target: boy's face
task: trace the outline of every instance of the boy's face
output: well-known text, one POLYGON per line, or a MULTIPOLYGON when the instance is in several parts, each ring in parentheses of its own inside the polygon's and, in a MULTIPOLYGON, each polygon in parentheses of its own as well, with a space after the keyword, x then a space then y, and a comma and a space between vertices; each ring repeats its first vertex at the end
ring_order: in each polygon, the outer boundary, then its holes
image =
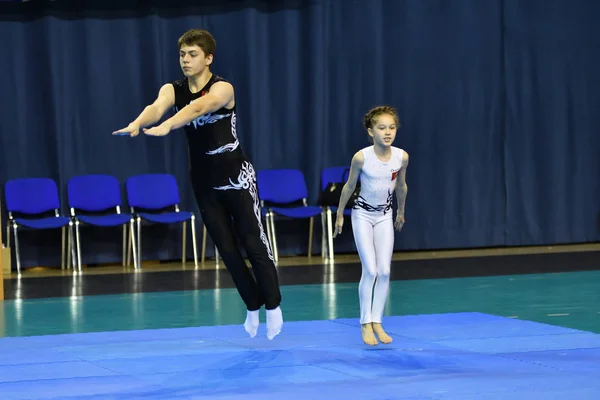
POLYGON ((197 75, 203 72, 212 62, 213 56, 211 55, 206 56, 203 50, 199 46, 195 45, 190 46, 186 45, 182 45, 180 49, 180 66, 185 76, 189 77, 197 75))

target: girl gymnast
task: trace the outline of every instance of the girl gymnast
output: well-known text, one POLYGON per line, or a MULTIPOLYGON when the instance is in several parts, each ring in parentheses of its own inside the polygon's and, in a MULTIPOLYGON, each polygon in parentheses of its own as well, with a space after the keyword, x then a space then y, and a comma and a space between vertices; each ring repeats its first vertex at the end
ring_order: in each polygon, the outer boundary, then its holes
POLYGON ((369 345, 378 345, 375 334, 383 344, 391 343, 392 339, 382 327, 382 319, 389 288, 390 268, 394 244, 394 227, 400 232, 405 222, 404 211, 407 192, 406 173, 409 157, 405 151, 393 145, 400 119, 393 107, 379 106, 369 111, 364 117, 364 125, 374 145, 362 149, 353 156, 348 179, 342 191, 337 212, 334 237, 341 233, 344 221, 343 211, 355 188, 359 175, 361 184, 360 192, 353 205, 351 216, 353 234, 362 266, 362 273, 359 285, 360 320, 363 342, 369 345), (394 191, 396 195, 398 208, 395 224, 393 220, 392 203, 394 191))

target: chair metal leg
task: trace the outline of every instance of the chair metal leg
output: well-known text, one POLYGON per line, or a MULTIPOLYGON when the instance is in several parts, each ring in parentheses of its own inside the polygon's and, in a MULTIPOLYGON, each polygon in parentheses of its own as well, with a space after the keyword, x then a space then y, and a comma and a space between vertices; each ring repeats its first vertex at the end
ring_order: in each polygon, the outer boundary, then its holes
POLYGON ((331 209, 328 208, 327 213, 327 232, 328 252, 327 250, 329 260, 332 261, 334 260, 333 237, 333 232, 332 213, 331 209))
POLYGON ((62 227, 61 230, 61 270, 64 270, 65 268, 65 255, 66 227, 62 227))
POLYGON ((265 217, 265 222, 267 238, 272 251, 274 251, 273 248, 273 234, 271 230, 271 227, 268 215, 268 212, 267 215, 265 217))
POLYGON ((128 258, 127 260, 128 255, 127 240, 127 224, 123 224, 122 227, 122 267, 126 267, 128 263, 128 258))
POLYGON ((182 265, 185 266, 186 262, 186 252, 187 232, 187 221, 182 222, 182 265))
MULTIPOLYGON (((132 239, 134 237, 135 225, 135 220, 132 218, 129 223, 129 227, 130 233, 127 238, 127 256, 126 265, 127 267, 131 266, 132 254, 132 246, 135 244, 132 239)), ((134 252, 134 268, 138 267, 135 263, 136 255, 134 252)))
POLYGON ((10 220, 9 220, 6 225, 6 239, 7 243, 6 248, 10 250, 7 251, 10 251, 11 247, 11 229, 10 231, 11 224, 10 220))
POLYGON ((69 222, 68 235, 68 251, 67 251, 69 255, 68 262, 68 269, 72 267, 75 272, 77 262, 76 259, 77 255, 76 254, 74 240, 73 221, 69 222))
MULTIPOLYGON (((208 233, 205 225, 203 225, 203 237, 202 241, 201 258, 201 263, 204 263, 206 258, 206 249, 208 233)), ((216 265, 219 265, 219 254, 216 244, 214 248, 215 254, 215 259, 216 265)))
POLYGON ((72 222, 70 222, 67 229, 67 237, 68 237, 66 245, 67 246, 66 255, 67 253, 66 260, 66 269, 69 270, 73 267, 74 269, 75 261, 72 253, 73 249, 73 245, 72 241, 73 237, 72 230, 72 222))
POLYGON ((141 232, 141 217, 137 217, 137 262, 138 268, 141 268, 142 260, 141 249, 142 245, 141 232))
MULTIPOLYGON (((128 241, 129 241, 131 247, 132 247, 131 252, 133 255, 134 270, 139 268, 138 251, 136 243, 135 234, 135 222, 134 218, 131 218, 129 224, 129 229, 130 233, 128 241)), ((129 249, 128 252, 128 258, 127 265, 129 265, 129 249)))
POLYGON ((202 241, 201 258, 201 263, 203 263, 205 262, 206 252, 207 232, 206 226, 203 223, 203 237, 202 241))
POLYGON ((75 241, 76 245, 77 263, 77 267, 80 273, 81 271, 82 273, 81 255, 80 242, 80 233, 79 228, 80 224, 78 220, 75 220, 75 229, 76 239, 75 241))
POLYGON ((278 250, 274 220, 274 215, 272 211, 270 211, 267 215, 268 220, 270 224, 272 233, 272 248, 275 261, 276 262, 278 262, 278 250))
POLYGON ((312 217, 310 218, 309 227, 309 235, 308 252, 308 256, 309 258, 312 257, 312 245, 313 235, 314 221, 314 217, 312 217))
POLYGON ((21 275, 21 268, 20 253, 19 249, 18 232, 18 228, 16 223, 13 223, 13 229, 15 248, 15 255, 17 266, 17 273, 20 278, 21 275))
POLYGON ((323 259, 326 259, 328 255, 327 253, 328 245, 326 242, 327 235, 326 234, 327 229, 326 228, 326 211, 324 208, 320 215, 321 217, 321 249, 321 254, 323 259))
POLYGON ((194 260, 194 265, 197 269, 198 265, 198 256, 197 252, 196 233, 196 220, 194 215, 192 215, 191 222, 192 243, 193 248, 194 260))

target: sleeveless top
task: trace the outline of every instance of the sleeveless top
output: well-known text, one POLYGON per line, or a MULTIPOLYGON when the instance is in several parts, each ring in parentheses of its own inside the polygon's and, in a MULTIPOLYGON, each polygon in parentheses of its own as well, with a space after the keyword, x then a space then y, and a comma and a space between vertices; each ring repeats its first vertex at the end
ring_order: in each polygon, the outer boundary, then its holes
MULTIPOLYGON (((230 179, 236 178, 239 174, 242 163, 247 160, 239 142, 236 131, 236 107, 229 109, 224 107, 211 113, 200 116, 183 127, 187 138, 190 168, 191 173, 196 181, 202 182, 209 186, 217 186, 229 183, 230 179)), ((194 100, 207 94, 212 86, 218 82, 227 82, 221 77, 214 74, 201 90, 196 93, 190 92, 187 77, 170 83, 174 86, 175 97, 175 112, 179 111, 194 100)))
POLYGON ((392 212, 392 201, 398 175, 401 168, 404 151, 396 147, 391 146, 392 153, 390 159, 386 162, 379 160, 376 155, 374 150, 374 146, 370 146, 361 150, 364 158, 364 163, 360 175, 360 192, 353 205, 353 209, 371 213, 379 213, 384 215, 392 212))

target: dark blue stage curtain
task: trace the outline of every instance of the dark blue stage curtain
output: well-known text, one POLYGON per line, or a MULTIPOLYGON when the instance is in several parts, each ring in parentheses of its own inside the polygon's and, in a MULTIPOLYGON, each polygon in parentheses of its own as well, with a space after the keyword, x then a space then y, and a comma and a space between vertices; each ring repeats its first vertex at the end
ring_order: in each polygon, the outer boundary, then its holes
MULTIPOLYGON (((229 79, 237 87, 238 130, 243 146, 257 168, 300 168, 306 175, 312 203, 318 199, 320 170, 327 166, 348 165, 354 152, 369 144, 362 124, 362 115, 374 105, 387 104, 398 108, 402 125, 395 144, 410 153, 405 229, 396 236, 396 250, 407 250, 591 242, 600 240, 600 62, 600 2, 593 0, 437 0, 187 1, 122 1, 116 10, 97 2, 56 0, 0 5, 0 97, 1 183, 20 177, 52 177, 58 182, 66 214, 66 183, 71 176, 92 173, 109 173, 123 181, 130 175, 149 172, 174 173, 181 187, 182 207, 197 211, 188 178, 186 142, 181 130, 165 138, 115 138, 110 132, 127 124, 153 99, 162 83, 179 78, 177 39, 187 28, 208 28, 219 42, 212 71, 229 79)), ((119 230, 82 229, 82 250, 84 263, 119 263, 121 238, 119 230)), ((23 265, 59 265, 59 235, 25 232, 21 238, 23 265)), ((150 227, 144 231, 144 259, 179 259, 181 237, 179 228, 150 227)), ((281 221, 276 225, 281 256, 307 253, 308 222, 281 221)), ((355 252, 349 220, 344 234, 335 241, 337 252, 355 252)), ((315 249, 320 251, 320 223, 315 224, 315 249)), ((210 239, 207 254, 213 255, 210 239)))

